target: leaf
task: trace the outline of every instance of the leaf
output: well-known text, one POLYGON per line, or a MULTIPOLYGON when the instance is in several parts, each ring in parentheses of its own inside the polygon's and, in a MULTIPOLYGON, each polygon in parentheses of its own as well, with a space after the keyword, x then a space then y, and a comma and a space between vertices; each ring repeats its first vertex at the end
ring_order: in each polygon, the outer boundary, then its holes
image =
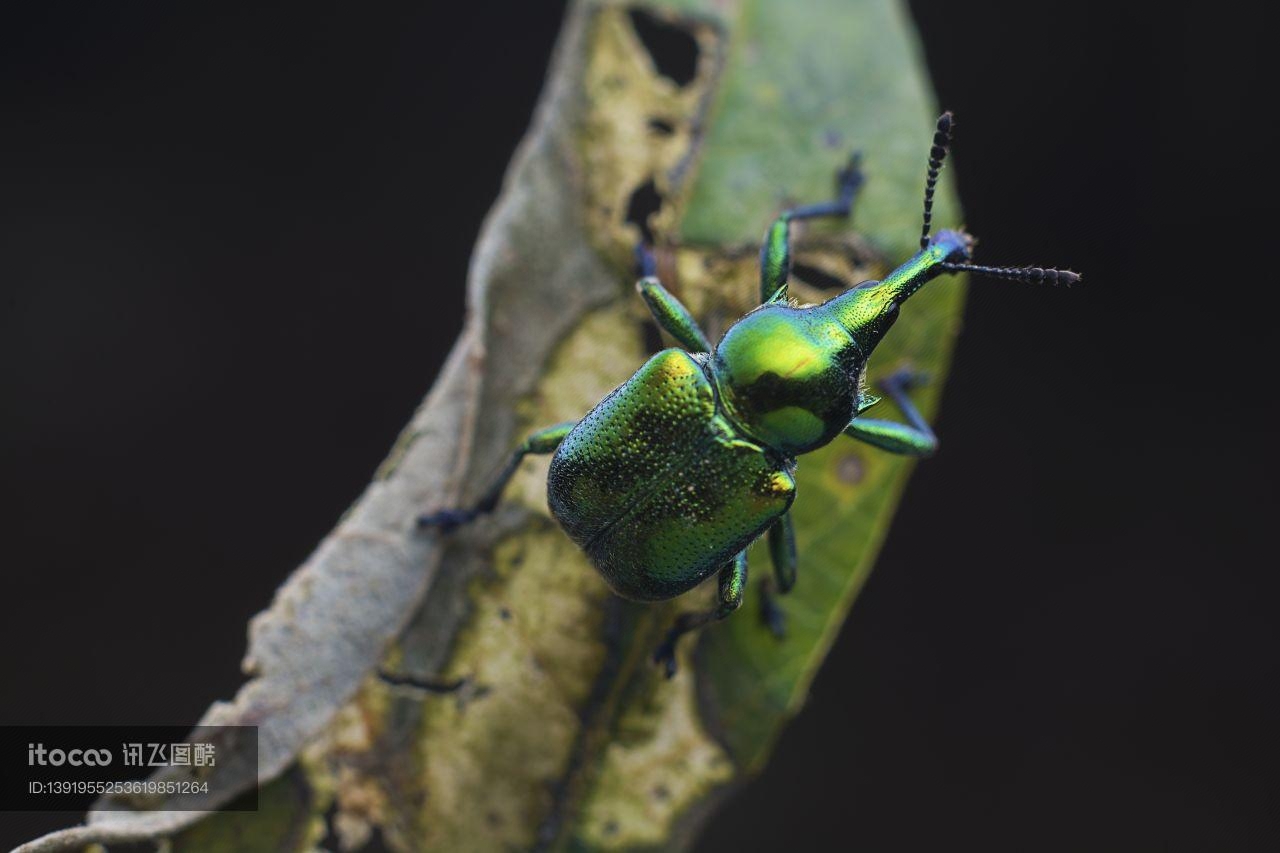
MULTIPOLYGON (((757 237, 786 198, 820 199, 829 194, 833 167, 850 147, 864 151, 869 181, 857 204, 855 227, 878 258, 861 278, 878 278, 917 249, 923 157, 936 108, 929 97, 922 61, 903 7, 895 2, 813 1, 800 8, 791 4, 754 3, 742 17, 717 116, 708 136, 701 173, 683 223, 685 241, 724 245, 757 237)), ((717 729, 741 767, 758 770, 782 721, 797 712, 815 673, 868 573, 898 499, 910 463, 855 442, 839 441, 802 459, 795 508, 801 580, 786 601, 791 635, 781 645, 746 618, 729 620, 705 638, 701 668, 709 678, 708 699, 715 711, 717 729)), ((935 404, 962 309, 963 288, 945 280, 916 296, 872 361, 872 376, 906 359, 935 378, 923 402, 926 412, 935 404)), ((797 266, 838 267, 839 258, 824 258, 817 248, 797 252, 797 266)), ((958 221, 951 195, 939 201, 938 222, 958 221)), ((751 558, 759 576, 768 572, 768 555, 762 546, 751 558)), ((838 223, 821 229, 828 235, 847 226, 838 223)), ((738 281, 737 291, 751 294, 749 283, 738 281)))
MULTIPOLYGON (((667 606, 638 606, 618 600, 546 514, 545 460, 525 462, 497 514, 443 540, 413 529, 418 512, 476 496, 522 436, 534 428, 579 417, 643 362, 653 330, 631 286, 631 251, 641 226, 654 229, 663 278, 714 336, 753 305, 759 235, 785 204, 828 198, 835 170, 856 146, 870 178, 853 223, 811 224, 797 230, 795 297, 818 302, 831 275, 849 281, 878 277, 913 252, 933 112, 916 43, 902 5, 888 0, 666 0, 637 8, 584 0, 569 11, 540 106, 477 245, 468 284, 471 315, 442 377, 367 491, 252 625, 246 683, 232 703, 214 704, 202 722, 258 724, 262 735, 258 776, 265 785, 260 813, 91 812, 88 824, 20 849, 55 850, 96 842, 170 836, 177 850, 306 848, 325 827, 349 850, 378 834, 392 849, 678 849, 691 844, 698 826, 731 789, 760 769, 781 726, 795 712, 870 567, 910 467, 902 461, 842 440, 801 460, 796 512, 801 579, 785 603, 792 633, 780 644, 754 619, 755 586, 742 612, 682 646, 681 673, 667 682, 647 659, 676 612, 707 607, 711 590, 702 588, 667 606), (457 687, 425 696, 375 678, 378 666, 457 687)), ((907 358, 936 377, 922 407, 932 410, 959 320, 962 289, 951 281, 918 294, 874 359, 873 374, 907 358)), ((253 773, 228 771, 218 780, 230 797, 252 783, 253 773)), ((955 222, 956 208, 943 189, 937 220, 955 222)), ((755 579, 768 574, 764 553, 752 553, 755 579)))

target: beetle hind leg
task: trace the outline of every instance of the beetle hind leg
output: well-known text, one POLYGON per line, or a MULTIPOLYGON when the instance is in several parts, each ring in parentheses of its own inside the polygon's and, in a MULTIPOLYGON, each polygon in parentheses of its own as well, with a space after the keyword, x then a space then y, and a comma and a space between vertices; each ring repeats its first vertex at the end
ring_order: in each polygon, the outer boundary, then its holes
POLYGON ((675 652, 677 642, 685 634, 696 630, 711 622, 718 621, 725 618, 738 609, 743 600, 747 579, 747 554, 745 549, 720 571, 718 577, 718 603, 715 609, 700 613, 686 613, 679 616, 653 655, 654 662, 662 666, 666 677, 671 679, 677 671, 675 652))
POLYGON ((512 455, 505 466, 484 494, 471 507, 442 509, 422 515, 417 519, 418 528, 425 529, 434 528, 446 533, 471 522, 483 515, 493 512, 506 485, 514 475, 524 457, 528 455, 542 455, 554 452, 577 423, 565 422, 536 432, 529 436, 512 455))
POLYGON ((761 585, 760 614, 761 621, 779 641, 786 637, 786 613, 777 601, 777 595, 788 593, 795 584, 798 564, 793 521, 789 510, 768 530, 767 541, 774 572, 773 578, 766 578, 761 585))

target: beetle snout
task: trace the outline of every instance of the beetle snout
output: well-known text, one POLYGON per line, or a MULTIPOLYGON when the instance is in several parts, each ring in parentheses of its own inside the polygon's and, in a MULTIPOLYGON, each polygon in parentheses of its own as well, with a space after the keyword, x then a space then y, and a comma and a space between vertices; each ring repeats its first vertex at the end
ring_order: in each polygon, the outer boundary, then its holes
POLYGON ((971 260, 973 247, 977 239, 961 229, 941 229, 930 238, 930 245, 943 245, 950 249, 944 260, 945 263, 965 263, 971 260))

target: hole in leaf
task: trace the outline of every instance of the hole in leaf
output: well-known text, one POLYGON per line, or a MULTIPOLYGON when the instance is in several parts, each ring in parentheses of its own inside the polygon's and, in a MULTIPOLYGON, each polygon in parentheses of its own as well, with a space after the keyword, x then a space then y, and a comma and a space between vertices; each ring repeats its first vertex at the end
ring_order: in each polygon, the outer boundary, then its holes
POLYGON ((640 229, 644 242, 650 245, 654 244, 654 236, 649 223, 650 217, 660 209, 663 199, 652 178, 632 192, 627 208, 626 222, 636 225, 640 229))
POLYGON ((823 290, 844 290, 847 284, 838 277, 815 267, 797 263, 792 268, 793 275, 813 287, 823 290))
MULTIPOLYGON (((338 833, 335 827, 339 810, 336 803, 325 812, 324 818, 326 830, 326 834, 319 849, 328 850, 348 849, 342 846, 342 838, 338 833)), ((369 836, 363 844, 357 848, 351 848, 359 853, 389 853, 390 849, 384 838, 380 827, 374 826, 369 836)), ((116 850, 116 845, 112 844, 112 850, 116 850)), ((121 850, 132 849, 121 846, 121 850)))
POLYGON ((850 485, 858 485, 865 477, 865 467, 860 457, 854 454, 849 454, 839 460, 836 471, 838 479, 843 483, 850 485))
POLYGON ((691 30, 640 9, 632 9, 628 12, 634 31, 650 55, 658 73, 671 79, 677 86, 685 87, 696 78, 699 54, 698 43, 691 30))
POLYGON ((674 125, 670 122, 664 119, 657 117, 651 117, 648 122, 648 126, 651 131, 663 136, 671 136, 675 131, 674 125))

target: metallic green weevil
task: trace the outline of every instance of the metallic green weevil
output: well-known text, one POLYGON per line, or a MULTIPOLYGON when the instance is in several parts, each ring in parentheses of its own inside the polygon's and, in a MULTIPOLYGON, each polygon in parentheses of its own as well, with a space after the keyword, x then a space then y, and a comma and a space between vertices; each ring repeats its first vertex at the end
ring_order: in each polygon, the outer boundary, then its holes
MULTIPOLYGON (((675 671, 675 644, 681 635, 734 612, 742 602, 747 580, 747 547, 766 532, 778 590, 785 593, 795 583, 797 561, 790 509, 796 491, 795 458, 846 435, 892 453, 926 457, 937 449, 937 438, 906 394, 921 377, 902 369, 878 385, 905 416, 906 424, 862 416, 879 399, 866 391, 867 359, 895 321, 902 303, 938 274, 964 271, 1020 281, 1071 284, 1080 278, 1073 272, 1033 267, 995 268, 971 264, 972 238, 957 230, 930 233, 934 188, 951 140, 952 115, 945 112, 938 120, 928 163, 920 251, 881 281, 865 281, 822 304, 797 307, 788 300, 791 221, 849 214, 863 178, 856 155, 840 174, 837 199, 782 212, 766 234, 761 253, 761 305, 733 324, 714 348, 689 312, 657 281, 652 253, 642 245, 637 252, 643 277, 636 286, 659 326, 686 348, 660 351, 579 421, 552 426, 528 437, 481 499, 471 508, 441 510, 419 518, 420 526, 450 530, 494 509, 503 489, 525 455, 554 453, 548 477, 549 509, 570 537, 584 550, 615 592, 634 601, 660 601, 677 597, 718 572, 718 605, 708 613, 681 615, 653 656, 670 677, 675 671)), ((767 603, 766 620, 780 632, 780 611, 767 603)))

